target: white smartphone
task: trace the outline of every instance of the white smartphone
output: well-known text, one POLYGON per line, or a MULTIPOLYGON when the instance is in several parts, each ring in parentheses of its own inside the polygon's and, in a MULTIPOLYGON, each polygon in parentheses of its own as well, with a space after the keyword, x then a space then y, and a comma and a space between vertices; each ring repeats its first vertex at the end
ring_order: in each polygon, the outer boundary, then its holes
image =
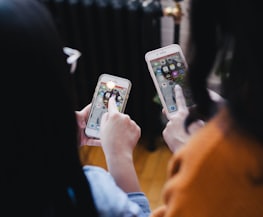
POLYGON ((108 101, 111 96, 115 96, 117 107, 120 112, 124 112, 129 95, 131 88, 131 81, 127 79, 112 75, 108 74, 102 74, 100 76, 93 96, 91 109, 85 130, 85 134, 90 137, 95 138, 99 138, 99 134, 101 118, 103 114, 107 111, 108 101))
POLYGON ((167 46, 159 48, 155 50, 150 51, 145 54, 145 58, 147 65, 155 86, 162 105, 165 110, 167 117, 170 118, 177 110, 176 100, 175 99, 174 87, 177 83, 182 87, 183 91, 186 101, 187 106, 193 105, 192 96, 191 98, 191 93, 185 81, 185 77, 186 71, 188 66, 182 51, 181 47, 177 44, 172 44, 167 46))

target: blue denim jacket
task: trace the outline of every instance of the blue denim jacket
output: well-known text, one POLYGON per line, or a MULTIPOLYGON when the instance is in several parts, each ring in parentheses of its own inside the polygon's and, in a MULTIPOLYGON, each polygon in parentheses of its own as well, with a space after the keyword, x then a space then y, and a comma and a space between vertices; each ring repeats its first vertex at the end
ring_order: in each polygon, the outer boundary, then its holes
POLYGON ((90 184, 96 207, 101 217, 148 217, 150 213, 150 206, 148 200, 143 192, 138 192, 126 193, 121 189, 117 186, 112 176, 107 171, 102 168, 96 166, 92 166, 88 165, 83 167, 84 172, 90 184))

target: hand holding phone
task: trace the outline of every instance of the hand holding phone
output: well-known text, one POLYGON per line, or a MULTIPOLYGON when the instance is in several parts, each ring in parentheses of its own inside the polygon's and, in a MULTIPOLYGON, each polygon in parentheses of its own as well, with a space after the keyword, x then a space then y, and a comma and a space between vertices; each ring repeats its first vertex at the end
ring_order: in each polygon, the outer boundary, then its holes
POLYGON ((93 138, 100 138, 99 133, 100 126, 101 120, 102 115, 107 111, 109 99, 114 95, 117 107, 120 112, 124 112, 129 95, 131 87, 131 82, 127 79, 112 75, 106 74, 102 74, 99 78, 93 97, 91 111, 87 123, 85 130, 86 135, 93 138))
POLYGON ((150 51, 145 54, 145 58, 150 73, 157 91, 159 97, 168 119, 169 119, 174 115, 177 110, 177 106, 176 101, 174 90, 175 85, 178 84, 182 87, 183 91, 186 101, 186 105, 189 106, 194 105, 191 97, 191 93, 186 83, 185 78, 187 67, 187 63, 184 56, 180 46, 177 44, 172 44, 155 50, 150 51))
POLYGON ((78 137, 79 145, 81 146, 85 145, 94 146, 101 146, 101 144, 100 140, 91 138, 86 136, 85 131, 86 126, 88 117, 91 109, 91 103, 89 104, 81 110, 79 111, 75 111, 78 128, 78 137))

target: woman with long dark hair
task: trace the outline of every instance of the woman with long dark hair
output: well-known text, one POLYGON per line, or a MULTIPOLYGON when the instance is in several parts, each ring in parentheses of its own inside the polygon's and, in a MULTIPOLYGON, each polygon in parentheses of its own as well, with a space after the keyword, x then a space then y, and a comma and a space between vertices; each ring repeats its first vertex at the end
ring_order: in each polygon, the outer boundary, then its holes
MULTIPOLYGON (((217 216, 232 217, 263 217, 263 130, 262 126, 263 120, 263 103, 261 99, 263 92, 263 63, 262 59, 263 41, 263 32, 260 22, 263 18, 260 1, 228 0, 219 1, 201 0, 190 0, 190 39, 187 53, 189 66, 188 79, 196 106, 190 110, 185 122, 186 131, 196 120, 202 120, 206 122, 205 126, 190 137, 189 141, 175 153, 170 162, 168 168, 169 177, 163 191, 164 205, 153 211, 152 217, 213 217, 217 216), (216 69, 221 77, 221 87, 220 91, 225 100, 219 104, 212 100, 208 91, 208 78, 216 69)), ((170 129, 165 134, 165 140, 170 141, 170 148, 172 134, 176 134, 176 129, 170 129)))
POLYGON ((86 119, 90 110, 90 105, 80 111, 75 111, 74 91, 69 66, 66 61, 67 56, 63 52, 63 46, 49 12, 39 0, 0 0, 0 34, 1 110, 1 136, 2 142, 0 148, 1 170, 1 216, 63 217, 93 216, 149 216, 149 202, 141 191, 133 163, 132 152, 140 136, 140 128, 128 116, 117 111, 116 103, 112 97, 108 112, 104 114, 101 131, 101 140, 94 140, 84 136, 84 131, 86 119), (109 171, 93 166, 82 167, 79 157, 78 144, 101 144, 108 164, 109 171))

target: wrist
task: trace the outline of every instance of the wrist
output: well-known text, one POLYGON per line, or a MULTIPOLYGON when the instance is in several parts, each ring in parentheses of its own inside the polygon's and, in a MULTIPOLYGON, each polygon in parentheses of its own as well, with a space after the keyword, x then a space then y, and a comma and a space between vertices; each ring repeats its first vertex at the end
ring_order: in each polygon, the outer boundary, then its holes
POLYGON ((108 155, 106 155, 106 161, 109 166, 109 164, 112 165, 117 165, 130 163, 133 164, 133 155, 131 153, 125 152, 127 153, 112 153, 108 155))

